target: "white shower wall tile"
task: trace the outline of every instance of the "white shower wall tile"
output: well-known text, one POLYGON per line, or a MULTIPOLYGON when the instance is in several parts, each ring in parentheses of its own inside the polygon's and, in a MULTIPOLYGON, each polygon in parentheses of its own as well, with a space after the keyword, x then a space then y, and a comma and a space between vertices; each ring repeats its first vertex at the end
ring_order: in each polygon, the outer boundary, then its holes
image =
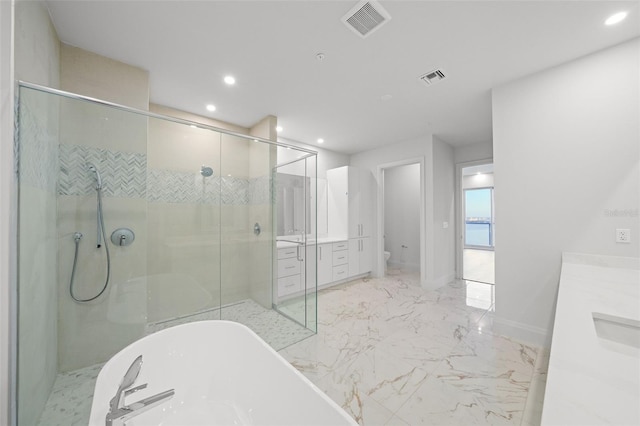
POLYGON ((19 175, 21 185, 29 185, 55 194, 58 170, 58 164, 57 113, 48 103, 49 99, 36 98, 30 91, 22 94, 24 99, 16 116, 16 140, 20 142, 16 149, 16 160, 18 165, 19 175))

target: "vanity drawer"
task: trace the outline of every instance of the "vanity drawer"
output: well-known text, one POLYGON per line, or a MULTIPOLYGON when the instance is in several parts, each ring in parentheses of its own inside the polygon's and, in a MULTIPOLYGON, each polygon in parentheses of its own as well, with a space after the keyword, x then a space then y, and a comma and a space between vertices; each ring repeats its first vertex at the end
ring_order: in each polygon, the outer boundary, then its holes
POLYGON ((333 266, 335 267, 341 265, 347 264, 348 262, 348 253, 350 253, 346 250, 341 250, 343 251, 334 251, 333 254, 333 266))
POLYGON ((282 248, 278 249, 278 259, 284 259, 293 257, 297 257, 298 249, 297 245, 292 247, 290 247, 282 248))
POLYGON ((296 259, 298 258, 294 257, 293 258, 283 259, 278 260, 278 278, 284 277, 291 276, 291 275, 300 274, 301 266, 301 262, 296 259))
POLYGON ((333 251, 349 250, 348 249, 348 243, 346 240, 345 242, 341 242, 333 243, 333 251))
POLYGON ((294 293, 301 290, 301 276, 299 275, 295 275, 278 279, 278 296, 283 296, 294 293))
POLYGON ((342 265, 333 267, 333 281, 339 281, 347 278, 348 276, 348 264, 347 264, 342 265))

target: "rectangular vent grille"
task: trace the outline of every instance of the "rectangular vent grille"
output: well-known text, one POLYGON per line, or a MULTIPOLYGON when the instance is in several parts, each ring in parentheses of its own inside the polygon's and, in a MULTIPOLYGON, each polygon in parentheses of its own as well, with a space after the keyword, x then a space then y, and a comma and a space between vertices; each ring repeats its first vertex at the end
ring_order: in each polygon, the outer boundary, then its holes
POLYGON ((427 85, 430 85, 442 80, 447 77, 445 77, 445 75, 442 70, 438 69, 434 70, 420 76, 419 79, 424 83, 427 85))
POLYGON ((364 38, 365 38, 391 19, 390 15, 375 1, 361 1, 345 15, 343 16, 342 21, 354 32, 364 38))

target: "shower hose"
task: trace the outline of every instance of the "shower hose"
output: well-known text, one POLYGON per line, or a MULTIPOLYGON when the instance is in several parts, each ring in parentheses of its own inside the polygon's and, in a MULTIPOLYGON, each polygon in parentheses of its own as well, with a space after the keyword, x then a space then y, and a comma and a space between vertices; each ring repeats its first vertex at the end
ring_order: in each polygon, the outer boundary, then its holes
POLYGON ((77 302, 90 302, 100 297, 106 291, 110 277, 110 255, 107 241, 103 216, 102 199, 102 193, 101 189, 96 189, 97 193, 98 223, 99 231, 103 237, 101 239, 104 243, 107 262, 107 273, 105 282, 99 293, 93 297, 85 299, 80 299, 75 296, 73 288, 78 256, 80 241, 82 237, 81 233, 77 232, 74 234, 75 250, 69 289, 70 295, 73 300, 77 302))

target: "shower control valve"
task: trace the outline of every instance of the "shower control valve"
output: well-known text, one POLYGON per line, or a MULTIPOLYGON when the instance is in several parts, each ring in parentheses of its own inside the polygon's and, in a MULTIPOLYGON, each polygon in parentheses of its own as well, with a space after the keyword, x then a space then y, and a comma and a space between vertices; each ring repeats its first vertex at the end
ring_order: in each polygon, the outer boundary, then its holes
POLYGON ((111 240, 114 245, 121 246, 127 246, 133 243, 135 239, 135 234, 131 229, 127 228, 117 228, 111 235, 111 240))

